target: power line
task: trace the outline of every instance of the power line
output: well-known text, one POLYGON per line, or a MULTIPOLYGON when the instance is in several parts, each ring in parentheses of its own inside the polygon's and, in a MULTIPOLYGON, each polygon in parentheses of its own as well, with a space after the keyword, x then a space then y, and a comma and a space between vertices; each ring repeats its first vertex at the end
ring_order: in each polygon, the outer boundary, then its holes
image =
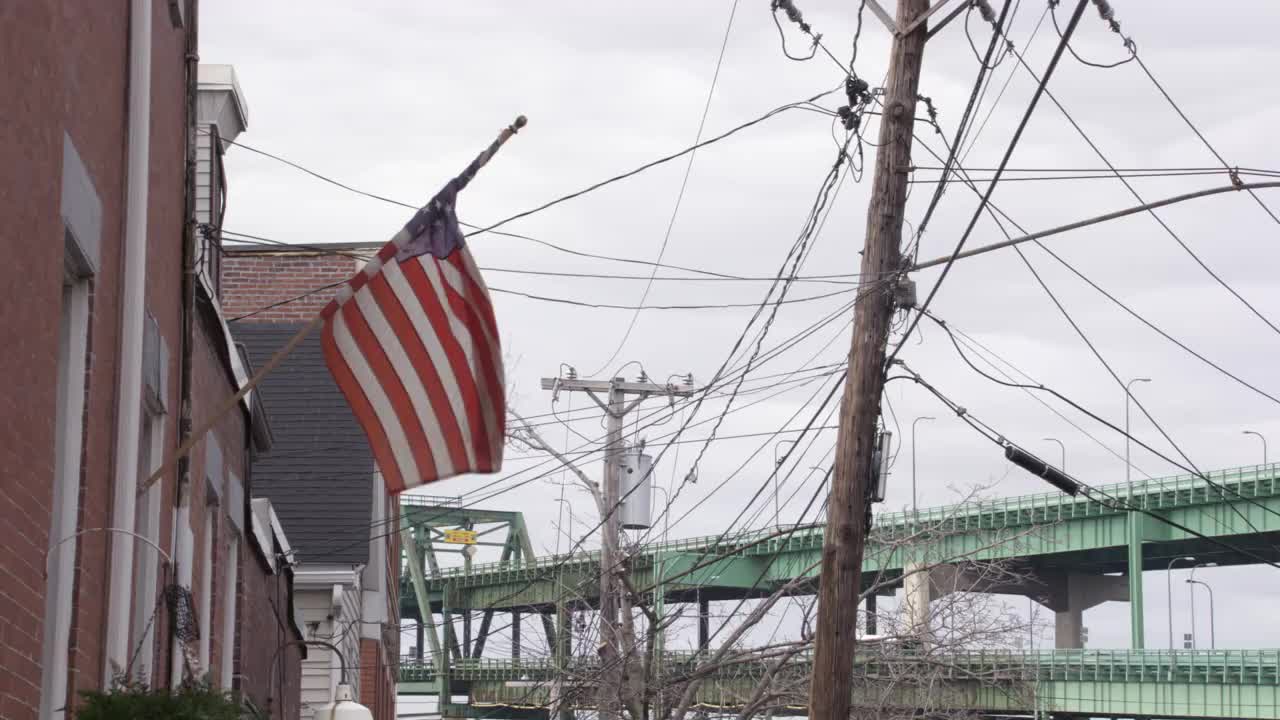
POLYGON ((489 225, 467 233, 467 237, 483 234, 514 221, 534 214, 589 193, 611 184, 627 179, 652 168, 690 154, 698 149, 715 143, 785 112, 801 108, 835 92, 838 87, 815 94, 804 100, 780 106, 711 138, 625 172, 592 184, 580 190, 569 193, 527 210, 515 214, 489 225))
MULTIPOLYGON (((997 184, 1015 149, 1030 118, 1038 104, 1040 97, 1045 94, 1047 83, 1057 66, 1065 48, 1067 41, 1074 32, 1088 0, 1079 0, 1068 26, 1066 33, 1055 50, 1043 77, 1039 79, 1037 88, 1010 141, 993 177, 948 260, 917 314, 912 319, 902 338, 886 359, 886 364, 892 363, 938 292, 954 264, 956 258, 963 248, 983 211, 987 206, 997 184)), ((997 25, 996 34, 1003 34, 997 25)))
MULTIPOLYGON (((1044 281, 1019 247, 1013 246, 1013 248, 1040 286, 1091 352, 1118 384, 1124 386, 1123 382, 1108 362, 1044 281)), ((1150 447, 1141 441, 1134 440, 1143 447, 1169 462, 1199 477, 1218 489, 1225 497, 1226 487, 1217 485, 1206 474, 1199 470, 1186 454, 1137 398, 1132 399, 1143 414, 1182 458, 1186 465, 1173 461, 1150 447)), ((996 215, 997 209, 993 206, 988 206, 987 211, 1003 234, 1010 236, 1004 225, 996 215)), ((1058 395, 1061 399, 1087 414, 1093 415, 1063 396, 1058 395)), ((1018 229, 1023 230, 1019 225, 1001 211, 1000 214, 1018 229)), ((978 190, 975 184, 967 181, 966 185, 976 194, 978 190)), ((1249 519, 1232 506, 1234 510, 1248 525, 1249 519)), ((1093 416, 1098 421, 1118 430, 1115 426, 1097 417, 1093 416)), ((917 318, 927 314, 927 308, 920 308, 917 318)), ((965 171, 961 166, 960 171, 961 177, 967 178, 965 171)), ((930 153, 936 155, 927 145, 922 143, 930 153)))
MULTIPOLYGON (((1264 315, 1202 260, 1199 256, 1154 210, 1147 211, 1168 235, 1214 280, 1247 308, 1260 320, 1280 336, 1280 328, 1264 315)), ((1116 176, 1133 197, 1140 203, 1146 202, 1129 181, 1116 171, 1114 165, 1088 135, 1051 91, 1045 93, 1067 121, 1099 158, 1116 176)), ((1022 54, 1013 49, 1021 67, 1034 78, 1038 78, 1035 72, 1025 60, 1022 54)), ((1069 25, 1068 36, 1072 29, 1069 25)))
MULTIPOLYGON (((956 129, 952 147, 943 166, 941 179, 931 197, 923 217, 917 225, 914 241, 917 249, 929 223, 946 187, 946 182, 957 159, 957 153, 966 132, 980 93, 989 70, 988 64, 998 44, 999 33, 993 31, 985 56, 980 59, 980 67, 967 103, 956 129)), ((1005 0, 996 26, 1000 27, 1004 24, 1012 0, 1005 0)), ((993 187, 999 178, 998 174, 992 180, 993 187)), ((974 9, 970 6, 969 13, 974 9)))
MULTIPOLYGON (((653 269, 643 291, 638 305, 643 306, 652 288, 658 265, 662 262, 683 201, 696 154, 696 149, 689 153, 688 159, 676 198, 653 269)), ((695 136, 694 148, 701 142, 728 44, 739 0, 733 0, 709 87, 695 136)), ((606 361, 602 363, 600 369, 588 374, 594 376, 606 369, 614 361, 625 346, 639 318, 640 309, 636 308, 619 343, 606 361)))
MULTIPOLYGON (((1096 487, 1075 479, 1087 498, 1115 510, 1125 510, 1141 513, 1171 527, 1259 562, 1280 569, 1280 565, 1250 551, 1214 537, 1206 535, 1170 519, 1165 514, 1151 511, 1139 504, 1135 504, 1132 498, 1122 500, 1096 487), (1095 495, 1107 498, 1111 504, 1098 500, 1095 495)), ((904 364, 899 363, 909 375, 900 377, 912 380, 930 392, 947 406, 964 422, 985 438, 1003 448, 1020 446, 1007 439, 1008 436, 995 430, 991 426, 977 418, 968 406, 961 406, 953 401, 904 364)), ((1219 487, 1217 483, 1209 481, 1211 485, 1219 487)), ((1201 474, 1197 474, 1202 479, 1207 479, 1201 474)))
MULTIPOLYGON (((775 276, 749 276, 729 274, 698 268, 659 263, 621 257, 580 253, 550 243, 525 236, 514 235, 515 237, 541 243, 560 251, 592 258, 622 263, 645 265, 696 274, 701 277, 656 276, 655 280, 666 281, 710 282, 717 281, 774 282, 775 276)), ((323 244, 311 244, 295 243, 232 230, 222 230, 223 235, 230 235, 233 242, 251 245, 272 246, 351 258, 357 260, 367 260, 380 246, 371 243, 365 251, 342 243, 340 247, 330 247, 323 244)), ((569 272, 489 267, 480 267, 487 272, 497 272, 560 277, 575 277, 616 280, 646 280, 649 276, 569 272)), ((856 273, 827 274, 785 277, 782 279, 799 282, 818 282, 855 285, 860 275, 856 273)), ((513 235, 499 231, 493 231, 498 235, 513 235)))
MULTIPOLYGON (((1010 68, 1005 80, 983 119, 971 136, 967 138, 968 146, 960 156, 960 161, 964 162, 972 151, 1005 94, 1017 70, 1017 65, 1013 64, 1010 68)), ((1049 12, 1049 8, 1047 5, 1024 45, 1029 49, 1032 46, 1049 12)), ((1008 39, 1006 32, 1005 38, 1008 53, 1012 51, 1012 41, 1008 39)), ((986 90, 984 89, 982 98, 985 98, 986 90)), ((987 88, 991 87, 989 82, 987 88)), ((981 97, 979 103, 981 106, 981 97)))

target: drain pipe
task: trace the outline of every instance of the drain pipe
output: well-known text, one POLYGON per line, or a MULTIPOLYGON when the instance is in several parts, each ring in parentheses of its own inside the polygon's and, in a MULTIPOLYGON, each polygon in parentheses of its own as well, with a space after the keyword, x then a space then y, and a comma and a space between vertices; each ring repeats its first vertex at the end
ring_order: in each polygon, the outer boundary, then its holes
MULTIPOLYGON (((121 320, 112 527, 132 530, 135 526, 141 410, 142 364, 148 217, 152 19, 152 0, 131 0, 130 9, 127 156, 127 189, 121 301, 121 320)), ((110 544, 110 579, 106 623, 106 650, 103 670, 104 686, 110 686, 115 670, 127 667, 133 578, 133 536, 117 533, 110 544)))
MULTIPOLYGON (((192 425, 192 358, 195 322, 195 273, 196 239, 195 193, 197 157, 196 129, 198 70, 198 12, 191 12, 187 20, 185 65, 187 89, 186 104, 186 144, 184 182, 184 216, 180 370, 180 385, 178 441, 179 447, 189 437, 192 425)), ((190 525, 190 454, 179 458, 176 470, 177 480, 174 498, 173 544, 175 555, 174 582, 183 587, 190 588, 192 580, 193 541, 190 525)), ((179 687, 183 682, 184 660, 182 644, 170 628, 169 655, 170 688, 179 687)))

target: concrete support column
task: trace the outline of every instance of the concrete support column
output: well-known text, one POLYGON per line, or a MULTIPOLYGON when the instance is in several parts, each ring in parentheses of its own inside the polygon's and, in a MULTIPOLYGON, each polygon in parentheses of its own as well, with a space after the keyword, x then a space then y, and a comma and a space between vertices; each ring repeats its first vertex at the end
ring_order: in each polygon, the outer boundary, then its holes
POLYGON ((1082 618, 1083 608, 1078 605, 1055 612, 1055 649, 1077 649, 1083 647, 1083 631, 1082 618))
POLYGON ((904 570, 903 586, 904 590, 904 607, 907 620, 908 633, 918 635, 922 637, 928 635, 929 629, 931 588, 930 583, 930 570, 919 564, 909 564, 904 570))
POLYGON ((706 652, 709 644, 709 600, 698 598, 699 611, 698 634, 698 646, 699 652, 706 652))
POLYGON ((1090 575, 1070 573, 1044 578, 1050 588, 1048 607, 1055 611, 1055 647, 1061 649, 1077 649, 1082 647, 1083 633, 1082 615, 1083 611, 1107 601, 1124 601, 1129 599, 1130 588, 1129 577, 1114 575, 1090 575))
POLYGON ((1140 513, 1132 511, 1128 513, 1127 527, 1128 531, 1128 584, 1130 604, 1131 632, 1131 649, 1144 649, 1145 636, 1142 573, 1143 562, 1142 549, 1144 516, 1140 513))
POLYGON ((866 597, 865 604, 865 612, 866 616, 865 627, 865 632, 868 636, 877 634, 878 627, 877 618, 877 597, 874 591, 866 597))
POLYGON ((518 660, 521 655, 521 639, 520 635, 521 627, 521 613, 517 611, 512 612, 511 626, 512 658, 518 660))

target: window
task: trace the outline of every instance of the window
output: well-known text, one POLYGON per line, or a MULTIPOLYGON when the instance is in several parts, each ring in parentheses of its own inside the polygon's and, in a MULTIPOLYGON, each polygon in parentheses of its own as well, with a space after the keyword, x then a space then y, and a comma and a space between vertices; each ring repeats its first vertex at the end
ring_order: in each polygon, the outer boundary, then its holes
POLYGON ((62 718, 67 695, 68 656, 77 547, 76 531, 78 513, 85 387, 85 372, 88 334, 89 282, 68 271, 63 283, 57 373, 53 492, 46 587, 45 621, 42 642, 42 684, 40 718, 44 720, 62 718))
MULTIPOLYGON (((161 506, 161 483, 155 483, 147 491, 140 504, 136 519, 135 531, 141 539, 134 543, 134 603, 131 627, 130 666, 132 676, 149 684, 154 681, 155 633, 158 613, 161 609, 158 598, 159 573, 163 559, 158 550, 161 506)), ((139 480, 144 481, 162 463, 164 415, 156 415, 144 408, 139 446, 139 480)))
POLYGON ((79 502, 79 493, 89 328, 89 294, 98 263, 102 218, 102 208, 94 184, 69 135, 64 133, 60 211, 63 221, 64 265, 58 343, 55 409, 54 467, 48 553, 45 559, 46 588, 41 658, 41 720, 61 720, 68 697, 68 656, 78 541, 76 537, 79 502))
POLYGON ((225 577, 222 595, 221 612, 222 616, 220 673, 221 687, 225 690, 233 690, 233 680, 236 640, 236 607, 239 555, 239 537, 234 533, 230 533, 226 545, 225 577))
POLYGON ((200 594, 198 601, 199 623, 199 657, 201 667, 208 671, 210 660, 212 608, 214 596, 212 585, 214 576, 214 553, 217 524, 217 506, 212 500, 206 504, 203 531, 203 537, 201 553, 201 571, 200 594))

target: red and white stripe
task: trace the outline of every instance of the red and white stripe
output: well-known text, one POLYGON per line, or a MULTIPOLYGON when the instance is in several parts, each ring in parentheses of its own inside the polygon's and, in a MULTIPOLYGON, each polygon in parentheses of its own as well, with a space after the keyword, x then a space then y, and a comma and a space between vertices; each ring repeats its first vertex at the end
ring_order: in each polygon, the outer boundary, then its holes
POLYGON ((461 247, 442 260, 426 254, 397 262, 398 247, 409 239, 403 230, 357 273, 324 310, 323 347, 328 367, 367 435, 377 464, 391 493, 468 472, 494 472, 500 470, 504 443, 505 405, 502 359, 495 318, 488 291, 467 247, 461 247))

